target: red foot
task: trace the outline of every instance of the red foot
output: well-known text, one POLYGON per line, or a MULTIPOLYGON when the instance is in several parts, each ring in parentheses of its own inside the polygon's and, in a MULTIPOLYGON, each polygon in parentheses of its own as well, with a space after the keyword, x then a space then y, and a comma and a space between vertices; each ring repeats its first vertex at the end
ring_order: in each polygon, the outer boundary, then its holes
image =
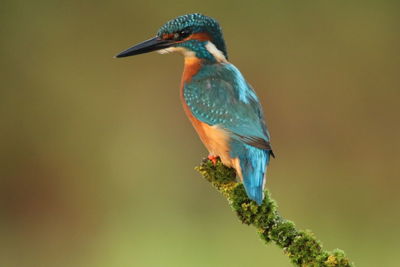
POLYGON ((217 165, 216 164, 219 158, 218 156, 210 155, 209 154, 208 158, 211 162, 212 160, 213 165, 217 165))

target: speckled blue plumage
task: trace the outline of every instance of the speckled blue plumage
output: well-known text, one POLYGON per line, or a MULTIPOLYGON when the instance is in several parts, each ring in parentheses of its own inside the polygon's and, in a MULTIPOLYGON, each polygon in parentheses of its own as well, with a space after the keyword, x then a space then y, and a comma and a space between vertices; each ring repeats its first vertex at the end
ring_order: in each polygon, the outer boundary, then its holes
MULTIPOLYGON (((207 33, 211 35, 213 44, 222 52, 223 52, 226 58, 228 58, 227 51, 222 32, 222 30, 219 24, 216 20, 212 18, 198 13, 189 14, 178 17, 169 21, 162 26, 157 33, 157 36, 161 37, 164 34, 169 34, 185 29, 189 29, 193 33, 207 33)), ((186 46, 187 42, 176 45, 179 46, 186 46)), ((190 45, 194 43, 189 41, 189 46, 190 45)))
POLYGON ((208 64, 203 66, 199 71, 184 88, 184 96, 187 104, 198 119, 211 125, 220 124, 231 131, 242 136, 251 136, 261 138, 269 142, 269 134, 265 126, 262 109, 258 99, 253 89, 248 84, 237 68, 233 64, 226 63, 224 64, 208 64))
POLYGON ((230 149, 229 153, 232 158, 239 158, 243 178, 243 182, 248 196, 259 204, 263 201, 263 187, 266 168, 269 162, 271 151, 269 145, 270 137, 265 124, 262 110, 257 96, 251 87, 246 81, 238 69, 233 65, 229 63, 219 63, 215 64, 204 64, 198 73, 192 77, 191 81, 185 84, 183 93, 186 103, 195 117, 199 120, 212 126, 217 125, 228 132, 230 137, 229 144, 230 149))
POLYGON ((204 129, 197 130, 206 146, 213 143, 206 138, 214 138, 217 145, 216 153, 224 153, 224 159, 229 158, 226 162, 234 166, 243 180, 244 185, 249 198, 261 204, 263 200, 263 190, 267 168, 272 152, 270 144, 270 136, 265 123, 262 109, 257 96, 254 91, 244 78, 238 69, 227 61, 227 51, 221 28, 215 19, 199 14, 188 14, 169 21, 161 27, 157 34, 159 39, 174 40, 170 47, 181 49, 170 50, 184 52, 185 57, 189 57, 191 62, 198 62, 191 66, 187 66, 191 77, 185 76, 183 87, 183 97, 188 110, 190 111, 189 116, 193 116, 197 120, 194 125, 200 121, 208 126, 215 126, 212 131, 216 128, 223 133, 223 138, 211 133, 205 137, 201 135, 204 129))

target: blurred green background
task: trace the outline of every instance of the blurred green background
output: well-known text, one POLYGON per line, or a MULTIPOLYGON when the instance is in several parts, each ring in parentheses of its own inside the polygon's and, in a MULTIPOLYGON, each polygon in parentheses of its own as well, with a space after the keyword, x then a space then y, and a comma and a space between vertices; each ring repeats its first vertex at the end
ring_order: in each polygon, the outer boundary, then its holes
POLYGON ((298 227, 311 229, 327 249, 342 248, 358 266, 398 266, 400 203, 399 185, 400 157, 400 87, 400 25, 398 1, 175 1, 37 1, 3 0, 0 5, 1 38, 0 145, 0 267, 60 266, 291 266, 284 254, 274 245, 264 246, 253 229, 239 223, 223 198, 193 169, 207 153, 182 111, 179 96, 179 86, 183 60, 181 56, 151 54, 117 60, 112 57, 125 48, 153 36, 163 23, 179 15, 198 12, 217 18, 223 27, 231 62, 238 66, 257 91, 264 106, 277 158, 271 162, 267 185, 285 217, 294 221, 298 227))

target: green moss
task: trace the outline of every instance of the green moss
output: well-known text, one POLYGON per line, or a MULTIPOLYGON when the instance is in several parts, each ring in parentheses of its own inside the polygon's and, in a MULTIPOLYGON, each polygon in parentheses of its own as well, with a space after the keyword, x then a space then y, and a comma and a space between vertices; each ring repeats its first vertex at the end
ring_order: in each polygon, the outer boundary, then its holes
POLYGON ((323 249, 321 244, 310 231, 303 231, 297 230, 294 223, 283 218, 279 214, 277 210, 277 205, 266 189, 263 203, 259 206, 247 197, 244 187, 241 183, 236 182, 236 174, 234 169, 226 167, 219 160, 215 166, 209 159, 205 159, 200 166, 196 167, 197 171, 219 191, 226 197, 230 205, 242 223, 255 226, 258 230, 260 238, 267 243, 273 242, 283 249, 284 253, 288 256, 293 264, 297 266, 349 267, 353 265, 341 250, 337 249, 330 252, 323 249))

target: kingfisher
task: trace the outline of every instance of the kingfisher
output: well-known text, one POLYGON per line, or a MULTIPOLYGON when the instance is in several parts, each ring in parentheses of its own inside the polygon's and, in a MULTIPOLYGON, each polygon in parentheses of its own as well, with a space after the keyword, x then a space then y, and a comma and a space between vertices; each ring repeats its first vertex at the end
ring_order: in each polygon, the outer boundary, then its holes
POLYGON ((140 43, 116 55, 117 58, 126 57, 156 51, 162 53, 178 52, 184 56, 184 67, 180 89, 180 95, 185 113, 189 119, 209 153, 208 159, 215 164, 219 158, 223 164, 229 167, 233 167, 244 186, 247 196, 259 205, 263 203, 267 168, 270 161, 270 156, 274 157, 270 142, 270 135, 266 125, 262 107, 256 93, 237 68, 228 61, 228 55, 221 27, 215 19, 198 13, 180 16, 165 23, 158 31, 155 37, 140 43))

